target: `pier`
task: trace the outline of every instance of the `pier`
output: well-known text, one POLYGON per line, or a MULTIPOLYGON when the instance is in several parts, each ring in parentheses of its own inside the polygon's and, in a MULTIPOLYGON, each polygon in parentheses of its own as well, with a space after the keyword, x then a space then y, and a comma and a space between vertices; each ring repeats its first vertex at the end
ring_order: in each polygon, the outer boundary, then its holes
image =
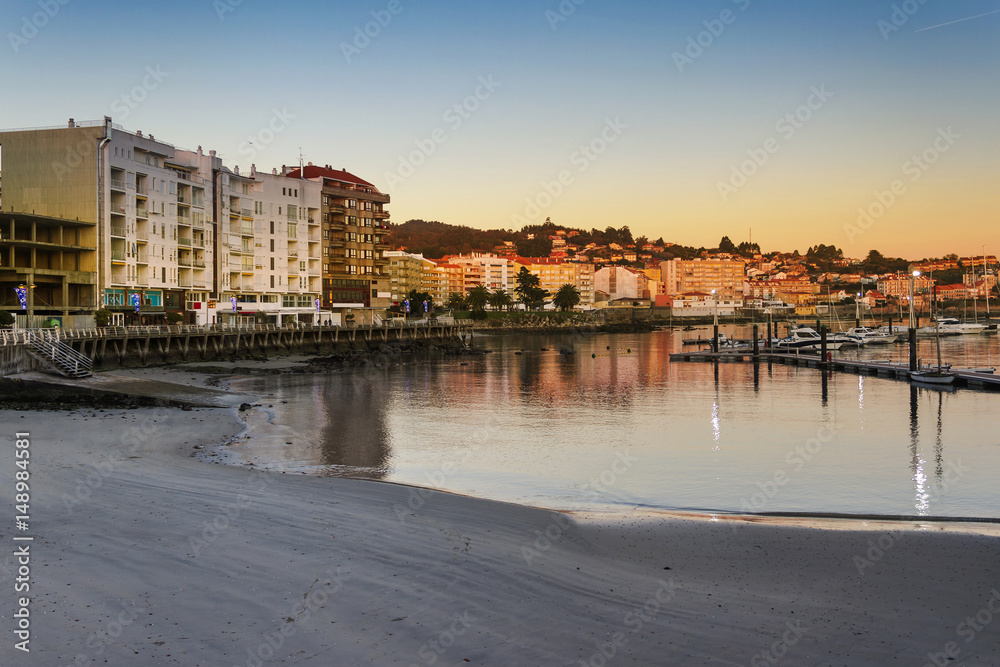
POLYGON ((92 367, 114 368, 130 362, 145 366, 152 361, 163 363, 258 355, 270 353, 319 352, 342 345, 361 344, 375 345, 407 341, 457 340, 463 343, 471 342, 473 332, 470 325, 455 323, 402 323, 386 322, 380 325, 334 326, 228 325, 203 325, 104 327, 73 329, 52 329, 0 330, 0 375, 38 369, 40 362, 71 378, 89 375, 92 367))

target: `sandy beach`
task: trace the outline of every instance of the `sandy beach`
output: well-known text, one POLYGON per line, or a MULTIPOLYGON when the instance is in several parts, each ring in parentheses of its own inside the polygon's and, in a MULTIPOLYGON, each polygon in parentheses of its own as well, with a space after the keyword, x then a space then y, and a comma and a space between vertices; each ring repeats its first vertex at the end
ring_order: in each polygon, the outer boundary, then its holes
MULTIPOLYGON (((237 406, 258 397, 233 396, 227 407, 0 412, 4 489, 13 489, 16 432, 30 432, 30 529, 16 532, 12 505, 0 527, 5 546, 0 561, 0 664, 7 665, 565 665, 1000 665, 1000 533, 995 524, 950 524, 802 518, 720 517, 673 514, 570 514, 379 482, 272 473, 214 462, 204 455, 217 445, 280 435, 281 424, 261 417, 261 408, 240 412, 237 406), (19 567, 14 536, 30 536, 30 591, 15 593, 19 567), (21 596, 30 598, 30 653, 15 648, 21 596)), ((175 367, 120 374, 203 387, 211 376, 175 367)))

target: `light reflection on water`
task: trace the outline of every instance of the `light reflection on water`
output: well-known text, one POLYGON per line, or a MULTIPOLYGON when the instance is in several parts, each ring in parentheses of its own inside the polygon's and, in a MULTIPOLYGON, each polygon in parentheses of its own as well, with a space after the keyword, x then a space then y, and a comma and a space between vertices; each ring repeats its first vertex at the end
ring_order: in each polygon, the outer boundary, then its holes
MULTIPOLYGON (((781 365, 670 363, 668 355, 693 333, 676 330, 637 335, 541 336, 478 336, 475 344, 494 351, 486 356, 422 358, 379 368, 322 375, 289 375, 247 380, 243 389, 259 392, 278 406, 277 420, 295 432, 292 444, 247 450, 274 468, 382 479, 555 508, 653 508, 728 511, 788 511, 996 517, 1000 490, 995 480, 1000 469, 1000 393, 960 389, 952 393, 918 388, 899 381, 781 365), (573 356, 558 353, 567 344, 577 349, 573 356)), ((963 341, 941 341, 944 357, 962 365, 980 365, 997 357, 997 337, 979 336, 963 341)), ((841 352, 842 356, 906 359, 905 345, 841 352)), ((934 349, 922 341, 921 356, 930 359, 934 349)))

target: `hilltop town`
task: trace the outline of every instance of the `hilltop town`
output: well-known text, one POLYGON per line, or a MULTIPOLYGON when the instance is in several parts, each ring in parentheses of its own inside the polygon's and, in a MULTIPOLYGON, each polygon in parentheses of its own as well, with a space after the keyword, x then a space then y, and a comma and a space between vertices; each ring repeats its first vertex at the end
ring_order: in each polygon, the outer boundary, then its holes
POLYGON ((492 291, 516 289, 515 278, 522 267, 540 278, 540 286, 552 295, 569 282, 580 294, 579 308, 655 306, 670 308, 675 316, 699 316, 717 312, 728 316, 746 310, 766 310, 776 314, 813 315, 831 305, 861 302, 867 307, 895 305, 909 299, 910 273, 915 270, 921 273, 913 278, 915 307, 925 309, 935 300, 942 302, 985 298, 996 290, 996 256, 959 257, 955 255, 916 261, 886 257, 874 249, 865 258, 847 258, 839 248, 818 244, 805 252, 762 252, 758 244, 747 241, 736 244, 724 236, 715 248, 695 248, 633 235, 628 227, 584 230, 560 226, 547 219, 544 224, 526 227, 521 230, 481 230, 420 220, 389 226, 388 242, 396 249, 389 251, 391 283, 396 296, 416 291, 430 293, 437 302, 446 303, 454 295, 467 295, 472 286, 481 285, 492 291))

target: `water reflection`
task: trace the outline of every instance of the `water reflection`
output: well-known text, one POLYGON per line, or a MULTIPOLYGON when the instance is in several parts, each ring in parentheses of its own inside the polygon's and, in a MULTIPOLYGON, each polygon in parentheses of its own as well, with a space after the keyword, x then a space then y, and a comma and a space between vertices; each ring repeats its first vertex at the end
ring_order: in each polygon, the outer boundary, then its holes
MULTIPOLYGON (((332 377, 324 385, 324 391, 314 398, 313 413, 321 425, 319 436, 319 464, 330 467, 329 472, 342 476, 382 479, 388 474, 391 440, 386 418, 388 407, 387 391, 388 368, 370 368, 362 374, 332 377)), ((420 388, 420 378, 407 375, 405 386, 408 394, 420 388)))
POLYGON ((311 452, 276 448, 289 467, 420 484, 448 469, 442 488, 488 497, 572 509, 595 501, 590 482, 608 469, 618 453, 627 452, 639 463, 615 479, 600 499, 610 505, 738 511, 764 487, 775 492, 761 500, 761 511, 832 511, 904 514, 995 514, 995 489, 971 476, 941 494, 946 444, 951 457, 977 462, 980 470, 1000 470, 1000 448, 984 444, 977 433, 1000 432, 1000 412, 982 409, 988 394, 964 391, 952 396, 946 413, 943 395, 893 380, 768 363, 765 373, 758 364, 669 362, 669 353, 680 349, 681 333, 662 332, 646 336, 534 337, 477 337, 477 343, 494 351, 481 357, 415 358, 402 365, 321 376, 286 376, 271 380, 289 401, 289 412, 279 414, 314 444, 311 452), (573 344, 577 354, 560 354, 560 343, 573 344), (817 441, 819 433, 833 433, 833 441, 817 441), (473 443, 475 457, 460 455, 473 443), (788 482, 774 486, 775 473, 788 482), (809 446, 807 459, 798 451, 809 446))

